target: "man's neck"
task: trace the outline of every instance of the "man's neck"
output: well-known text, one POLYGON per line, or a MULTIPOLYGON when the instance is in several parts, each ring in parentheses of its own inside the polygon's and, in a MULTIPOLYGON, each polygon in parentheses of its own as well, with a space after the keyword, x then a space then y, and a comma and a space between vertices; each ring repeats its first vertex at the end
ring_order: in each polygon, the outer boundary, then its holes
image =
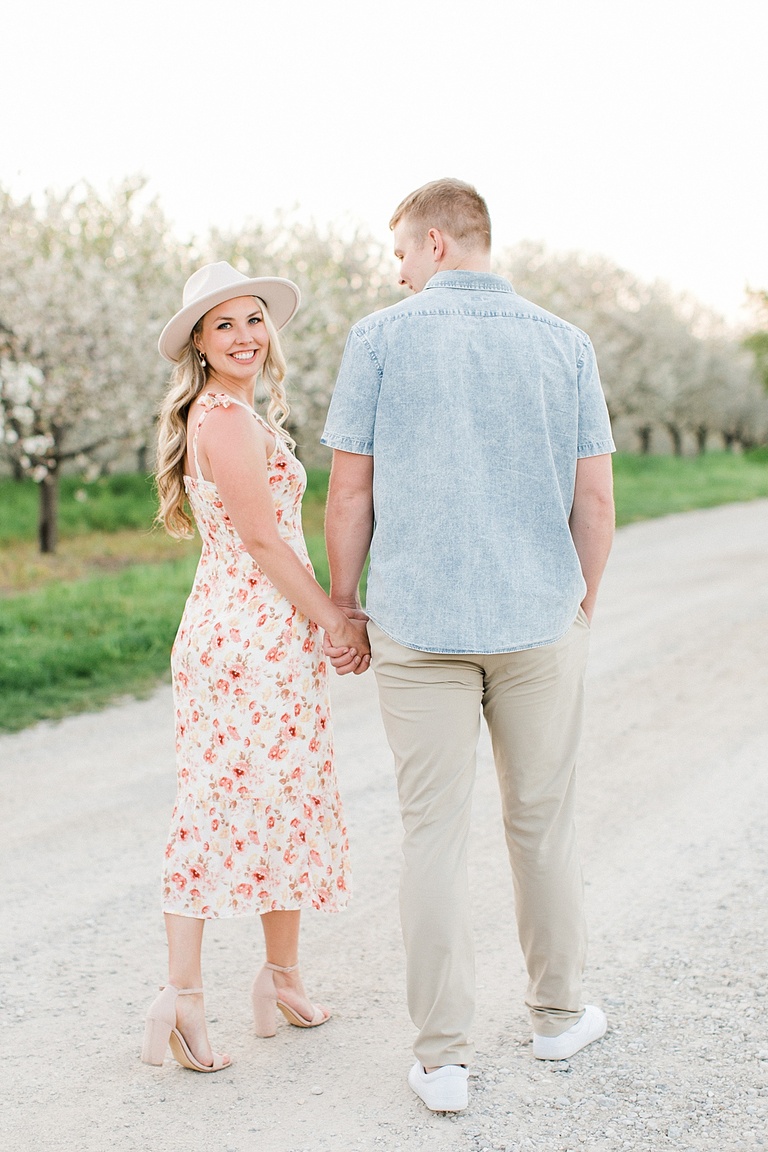
POLYGON ((491 269, 491 255, 490 250, 473 250, 473 251, 460 254, 456 253, 448 254, 435 269, 436 272, 464 270, 481 273, 489 273, 491 269))

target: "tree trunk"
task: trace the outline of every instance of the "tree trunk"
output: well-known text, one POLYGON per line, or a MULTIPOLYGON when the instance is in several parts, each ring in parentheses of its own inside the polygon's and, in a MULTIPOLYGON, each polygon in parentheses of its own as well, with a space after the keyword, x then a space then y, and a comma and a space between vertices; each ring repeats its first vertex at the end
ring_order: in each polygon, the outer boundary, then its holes
POLYGON ((58 463, 57 461, 40 484, 39 518, 38 529, 39 548, 41 553, 51 554, 55 552, 58 540, 58 506, 59 486, 58 463))
POLYGON ((142 442, 137 449, 137 471, 142 474, 146 474, 148 470, 148 446, 146 442, 142 442))
POLYGON ((650 425, 643 425, 636 430, 640 441, 640 454, 645 455, 650 455, 651 444, 652 428, 650 425))
POLYGON ((706 426, 700 425, 696 427, 695 432, 697 444, 697 450, 699 455, 704 455, 707 449, 708 429, 706 426))
POLYGON ((673 446, 673 452, 676 457, 679 457, 683 455, 682 446, 682 435, 680 430, 675 424, 667 423, 666 426, 672 440, 673 446))

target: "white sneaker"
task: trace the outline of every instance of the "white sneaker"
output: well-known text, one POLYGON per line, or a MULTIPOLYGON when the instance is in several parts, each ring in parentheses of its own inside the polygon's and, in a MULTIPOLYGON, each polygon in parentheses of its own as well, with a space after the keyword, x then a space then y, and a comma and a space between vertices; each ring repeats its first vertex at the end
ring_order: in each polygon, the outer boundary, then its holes
POLYGON ((408 1073, 408 1084, 431 1111, 454 1112, 464 1110, 468 1104, 468 1068, 458 1065, 449 1065, 443 1066, 430 1073, 426 1072, 420 1063, 415 1063, 408 1073))
POLYGON ((537 1059, 552 1060, 560 1060, 567 1059, 586 1046, 604 1035, 607 1027, 607 1017, 597 1006, 587 1005, 580 1019, 566 1031, 556 1037, 546 1037, 533 1033, 533 1054, 537 1059))

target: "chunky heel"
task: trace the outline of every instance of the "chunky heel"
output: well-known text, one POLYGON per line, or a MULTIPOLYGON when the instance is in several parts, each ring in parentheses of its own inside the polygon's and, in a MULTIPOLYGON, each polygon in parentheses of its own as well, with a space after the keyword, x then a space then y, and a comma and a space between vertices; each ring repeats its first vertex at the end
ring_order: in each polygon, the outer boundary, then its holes
POLYGON ((258 973, 252 985, 252 996, 255 1030, 259 1037, 270 1037, 276 1035, 276 1009, 280 1010, 287 1021, 294 1026, 304 1028, 316 1027, 326 1022, 330 1017, 330 1012, 312 1003, 313 1014, 311 1018, 304 1018, 292 1007, 278 996, 275 985, 273 972, 287 973, 295 970, 299 965, 284 967, 267 962, 258 973))
POLYGON ((141 1056, 142 1063, 157 1066, 162 1066, 173 1027, 165 1021, 148 1016, 146 1021, 141 1056))
POLYGON ((144 1063, 156 1066, 163 1065, 166 1050, 169 1046, 174 1057, 178 1063, 185 1067, 198 1072, 216 1072, 231 1065, 231 1060, 214 1052, 212 1065, 202 1065, 191 1051, 184 1037, 176 1026, 176 1000, 179 995, 189 995, 202 994, 202 989, 179 989, 169 984, 162 988, 149 1010, 147 1015, 141 1057, 144 1063))
POLYGON ((255 1031, 257 1036, 264 1038, 273 1037, 276 1033, 277 997, 272 972, 265 965, 256 976, 253 983, 251 992, 255 1031))

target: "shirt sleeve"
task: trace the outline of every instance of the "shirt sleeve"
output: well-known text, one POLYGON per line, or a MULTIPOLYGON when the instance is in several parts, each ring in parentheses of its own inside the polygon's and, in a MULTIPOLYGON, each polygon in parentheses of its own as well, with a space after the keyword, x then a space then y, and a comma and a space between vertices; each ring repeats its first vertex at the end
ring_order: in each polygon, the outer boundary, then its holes
POLYGON ((594 456, 615 452, 615 446, 612 436, 609 414, 601 384, 594 350, 590 340, 586 338, 583 352, 578 363, 578 378, 579 404, 577 456, 581 458, 594 456))
POLYGON ((373 455, 375 422, 381 382, 381 368, 370 345, 361 332, 353 327, 348 337, 321 441, 326 446, 343 451, 365 455, 373 455))

